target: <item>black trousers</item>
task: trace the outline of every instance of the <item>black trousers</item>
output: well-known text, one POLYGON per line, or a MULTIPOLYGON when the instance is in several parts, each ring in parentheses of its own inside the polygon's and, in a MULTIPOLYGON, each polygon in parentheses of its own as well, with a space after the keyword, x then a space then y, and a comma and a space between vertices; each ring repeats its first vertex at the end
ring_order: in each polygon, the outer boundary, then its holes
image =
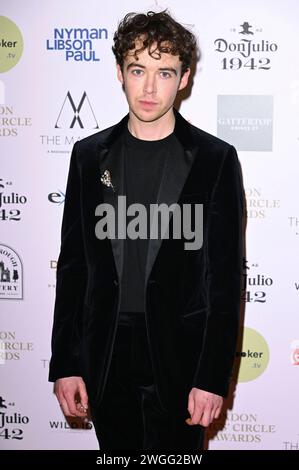
POLYGON ((190 426, 185 421, 188 411, 186 416, 170 414, 161 409, 154 380, 146 329, 145 314, 141 312, 120 312, 111 364, 102 401, 99 407, 91 410, 92 418, 99 444, 101 450, 202 450, 204 435, 204 428, 199 425, 190 426))

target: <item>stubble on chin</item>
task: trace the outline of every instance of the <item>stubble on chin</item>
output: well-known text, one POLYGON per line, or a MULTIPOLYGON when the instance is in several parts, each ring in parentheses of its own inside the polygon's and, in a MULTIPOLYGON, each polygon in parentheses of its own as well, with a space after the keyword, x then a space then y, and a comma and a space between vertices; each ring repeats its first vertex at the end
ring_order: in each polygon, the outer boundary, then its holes
POLYGON ((129 109, 138 120, 142 122, 152 122, 157 121, 161 118, 168 112, 170 108, 164 109, 166 110, 162 110, 152 113, 148 113, 148 116, 146 112, 137 112, 139 111, 129 106, 129 109))

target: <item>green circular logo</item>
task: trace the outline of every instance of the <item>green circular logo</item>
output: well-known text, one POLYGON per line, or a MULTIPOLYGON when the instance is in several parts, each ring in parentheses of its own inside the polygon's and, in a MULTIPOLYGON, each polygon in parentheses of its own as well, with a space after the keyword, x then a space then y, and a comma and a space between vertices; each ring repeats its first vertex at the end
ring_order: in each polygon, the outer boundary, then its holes
POLYGON ((263 336, 255 330, 248 327, 244 328, 242 350, 237 352, 237 357, 241 358, 238 376, 238 382, 247 382, 256 379, 264 372, 268 365, 269 361, 269 348, 263 336))
POLYGON ((17 25, 7 17, 0 16, 0 72, 5 72, 11 69, 17 64, 21 57, 23 50, 23 40, 22 35, 17 25))

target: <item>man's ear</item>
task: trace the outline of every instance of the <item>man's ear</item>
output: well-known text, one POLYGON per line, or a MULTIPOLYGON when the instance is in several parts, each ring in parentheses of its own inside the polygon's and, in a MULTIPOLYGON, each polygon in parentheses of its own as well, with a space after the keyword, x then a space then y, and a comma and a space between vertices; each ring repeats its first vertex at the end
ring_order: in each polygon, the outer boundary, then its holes
POLYGON ((187 86, 188 81, 190 73, 190 68, 188 68, 181 78, 180 81, 180 82, 179 86, 178 91, 181 90, 187 86))
POLYGON ((120 81, 123 86, 124 82, 122 71, 121 68, 119 64, 116 64, 117 72, 117 77, 119 81, 120 81))

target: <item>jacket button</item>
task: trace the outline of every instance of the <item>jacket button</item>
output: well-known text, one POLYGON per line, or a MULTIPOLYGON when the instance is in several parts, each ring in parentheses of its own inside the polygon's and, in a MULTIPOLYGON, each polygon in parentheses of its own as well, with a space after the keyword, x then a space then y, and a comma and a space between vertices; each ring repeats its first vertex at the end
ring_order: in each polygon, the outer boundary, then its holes
POLYGON ((113 281, 114 285, 118 286, 118 281, 114 279, 113 281))

